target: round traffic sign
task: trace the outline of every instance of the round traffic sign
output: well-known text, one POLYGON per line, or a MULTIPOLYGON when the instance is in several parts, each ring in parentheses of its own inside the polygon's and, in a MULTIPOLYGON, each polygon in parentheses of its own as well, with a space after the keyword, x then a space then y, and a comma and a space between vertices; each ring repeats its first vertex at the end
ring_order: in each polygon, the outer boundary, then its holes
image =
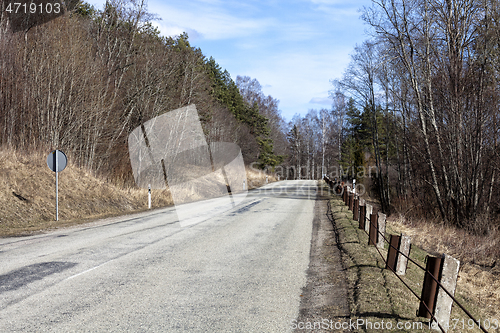
POLYGON ((54 172, 60 172, 64 170, 67 165, 67 158, 63 151, 57 150, 55 150, 50 153, 47 159, 47 164, 50 169, 54 172), (57 166, 57 171, 56 168, 56 164, 57 166))

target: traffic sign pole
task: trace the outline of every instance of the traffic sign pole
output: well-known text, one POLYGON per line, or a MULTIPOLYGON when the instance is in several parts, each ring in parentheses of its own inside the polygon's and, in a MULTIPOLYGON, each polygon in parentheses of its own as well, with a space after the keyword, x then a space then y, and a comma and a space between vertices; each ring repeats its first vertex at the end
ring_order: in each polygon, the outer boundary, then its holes
POLYGON ((54 154, 55 158, 56 178, 56 221, 58 221, 58 212, 59 214, 58 205, 58 165, 58 159, 57 154, 54 154))
POLYGON ((50 153, 47 159, 47 164, 51 171, 55 172, 56 180, 56 221, 58 221, 58 215, 59 211, 58 206, 58 173, 64 170, 67 165, 67 158, 63 151, 57 150, 55 150, 50 153))

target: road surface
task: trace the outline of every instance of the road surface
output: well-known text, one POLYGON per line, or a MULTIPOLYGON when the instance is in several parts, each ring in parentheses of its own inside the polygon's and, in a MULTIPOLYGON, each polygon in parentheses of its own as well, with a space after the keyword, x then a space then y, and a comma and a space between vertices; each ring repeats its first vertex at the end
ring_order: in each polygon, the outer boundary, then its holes
POLYGON ((285 332, 290 330, 292 320, 297 319, 302 290, 306 283, 306 271, 308 266, 316 185, 316 181, 282 181, 248 193, 241 205, 197 224, 181 227, 173 207, 56 231, 36 236, 0 239, 0 331, 5 332, 285 332))

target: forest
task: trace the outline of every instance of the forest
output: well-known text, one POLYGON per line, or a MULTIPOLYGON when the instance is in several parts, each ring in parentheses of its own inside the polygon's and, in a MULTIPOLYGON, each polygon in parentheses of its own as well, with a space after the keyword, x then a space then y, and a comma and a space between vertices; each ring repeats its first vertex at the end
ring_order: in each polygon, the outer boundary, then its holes
POLYGON ((370 34, 367 40, 353 49, 350 63, 341 78, 333 79, 330 94, 333 103, 331 110, 310 110, 305 117, 295 117, 290 125, 288 136, 290 147, 289 164, 306 167, 305 178, 317 177, 313 170, 315 165, 321 165, 323 172, 338 180, 357 180, 358 190, 377 198, 383 211, 390 214, 396 211, 405 215, 434 219, 480 234, 487 234, 499 228, 500 203, 498 186, 500 158, 498 148, 500 61, 500 9, 498 1, 478 0, 373 0, 371 6, 363 8, 362 15, 370 34))
POLYGON ((283 161, 287 149, 284 136, 279 135, 283 126, 277 99, 264 95, 257 80, 239 76, 236 81, 211 57, 206 57, 201 50, 190 45, 188 34, 172 37, 163 37, 150 21, 156 16, 147 11, 147 3, 143 0, 108 1, 103 10, 98 10, 84 2, 74 2, 66 14, 42 24, 24 24, 22 31, 3 15, 0 24, 0 146, 18 150, 41 150, 62 149, 80 166, 124 184, 134 184, 128 157, 127 136, 134 128, 163 113, 191 104, 196 104, 208 142, 220 141, 236 143, 241 147, 245 162, 259 168, 274 167, 283 161))
POLYGON ((498 1, 478 0, 378 0, 362 10, 362 17, 370 32, 370 38, 353 50, 350 64, 342 77, 332 81, 331 95, 333 102, 332 119, 338 138, 337 158, 346 169, 350 167, 361 175, 359 181, 377 193, 382 209, 388 213, 395 211, 431 218, 481 234, 486 234, 498 229, 500 204, 498 187, 499 169, 498 139, 500 63, 500 10, 498 1), (358 172, 374 166, 375 173, 358 172))
POLYGON ((131 130, 148 120, 165 112, 194 103, 199 111, 207 141, 233 142, 241 147, 246 164, 273 172, 287 179, 320 179, 324 175, 346 181, 356 180, 359 188, 378 200, 382 210, 388 214, 395 212, 436 219, 483 235, 500 227, 499 171, 498 136, 500 72, 500 8, 497 0, 375 0, 361 12, 369 33, 368 39, 352 51, 350 63, 342 76, 331 80, 331 109, 304 110, 304 115, 296 115, 288 123, 281 115, 278 100, 264 94, 258 79, 238 75, 235 80, 216 61, 191 45, 187 34, 164 38, 151 22, 156 16, 148 12, 144 0, 112 0, 101 11, 78 1, 68 13, 44 24, 17 31, 10 28, 8 19, 2 17, 0 23, 0 145, 20 150, 36 150, 63 149, 82 167, 107 176, 119 183, 133 184, 127 150, 127 136, 131 130))

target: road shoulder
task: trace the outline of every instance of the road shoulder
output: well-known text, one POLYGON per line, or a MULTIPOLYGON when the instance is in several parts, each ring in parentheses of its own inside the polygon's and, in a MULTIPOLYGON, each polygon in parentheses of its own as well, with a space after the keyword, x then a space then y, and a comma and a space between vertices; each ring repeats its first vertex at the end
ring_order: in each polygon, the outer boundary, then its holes
MULTIPOLYGON (((330 193, 325 185, 320 182, 318 195, 316 199, 311 243, 309 267, 307 273, 307 283, 302 292, 298 318, 292 324, 292 329, 296 332, 315 332, 332 330, 336 323, 347 322, 350 315, 345 271, 343 265, 334 226, 328 215, 328 200, 330 200, 330 193)), ((334 330, 339 333, 343 330, 334 330)))

